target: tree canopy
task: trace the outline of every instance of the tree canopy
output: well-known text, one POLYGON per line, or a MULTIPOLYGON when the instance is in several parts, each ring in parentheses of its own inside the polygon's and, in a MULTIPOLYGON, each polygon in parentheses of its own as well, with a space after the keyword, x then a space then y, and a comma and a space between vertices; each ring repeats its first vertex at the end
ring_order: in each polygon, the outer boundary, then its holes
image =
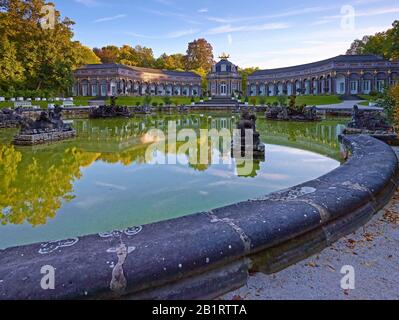
POLYGON ((32 91, 48 91, 54 93, 68 93, 72 85, 72 72, 74 68, 86 63, 99 61, 89 48, 85 47, 78 42, 72 40, 73 35, 72 28, 74 22, 67 18, 62 19, 60 14, 51 3, 47 3, 43 0, 0 0, 0 33, 1 37, 0 48, 0 91, 12 94, 17 90, 32 91), (46 4, 54 7, 54 24, 47 28, 43 28, 43 21, 46 17, 47 12, 42 12, 46 4))
POLYGON ((386 59, 399 60, 399 20, 396 20, 392 25, 392 27, 386 31, 378 33, 372 36, 366 36, 361 40, 358 39, 353 42, 350 49, 347 52, 347 54, 373 54, 382 56, 386 59))

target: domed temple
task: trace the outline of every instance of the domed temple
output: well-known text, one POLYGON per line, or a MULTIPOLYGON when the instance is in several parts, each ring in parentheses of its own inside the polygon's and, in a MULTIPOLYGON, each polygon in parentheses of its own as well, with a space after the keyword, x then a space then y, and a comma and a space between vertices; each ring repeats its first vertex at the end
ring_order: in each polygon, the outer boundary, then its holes
POLYGON ((225 97, 232 96, 232 94, 237 94, 242 91, 242 78, 238 72, 238 67, 229 61, 229 55, 223 54, 219 57, 220 61, 213 66, 211 72, 207 76, 208 86, 208 90, 213 97, 225 97))

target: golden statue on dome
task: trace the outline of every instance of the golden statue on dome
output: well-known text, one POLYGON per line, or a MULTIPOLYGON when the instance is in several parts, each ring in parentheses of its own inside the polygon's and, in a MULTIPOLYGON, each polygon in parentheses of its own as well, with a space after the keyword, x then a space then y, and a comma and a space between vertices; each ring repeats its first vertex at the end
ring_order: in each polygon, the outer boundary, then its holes
POLYGON ((230 57, 230 55, 224 52, 219 56, 219 59, 224 60, 228 60, 230 57))

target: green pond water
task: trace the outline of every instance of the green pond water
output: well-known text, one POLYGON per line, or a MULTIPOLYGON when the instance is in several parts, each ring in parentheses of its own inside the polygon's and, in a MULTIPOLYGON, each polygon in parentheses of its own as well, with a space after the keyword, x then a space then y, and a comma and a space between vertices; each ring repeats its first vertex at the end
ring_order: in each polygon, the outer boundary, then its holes
MULTIPOLYGON (((268 122, 260 114, 256 125, 266 146, 265 161, 254 161, 251 172, 244 172, 235 159, 231 159, 231 153, 221 155, 222 146, 210 145, 208 157, 212 164, 196 164, 187 152, 177 152, 170 146, 164 155, 162 150, 154 150, 150 159, 145 155, 155 138, 148 131, 155 128, 165 130, 169 121, 177 121, 177 131, 184 129, 193 129, 198 132, 202 129, 234 129, 239 116, 229 113, 197 114, 186 115, 158 115, 144 116, 131 119, 103 120, 74 120, 73 125, 79 134, 76 139, 55 144, 35 147, 14 147, 11 142, 16 130, 0 130, 0 249, 21 245, 64 239, 151 223, 208 210, 257 197, 314 179, 338 167, 341 161, 338 137, 344 127, 345 119, 328 120, 318 123, 300 123, 268 122), (169 160, 178 159, 177 164, 164 165, 152 163, 165 157, 169 160), (231 160, 231 164, 224 164, 217 160, 223 156, 223 160, 231 160)), ((208 142, 198 139, 198 145, 208 142)))

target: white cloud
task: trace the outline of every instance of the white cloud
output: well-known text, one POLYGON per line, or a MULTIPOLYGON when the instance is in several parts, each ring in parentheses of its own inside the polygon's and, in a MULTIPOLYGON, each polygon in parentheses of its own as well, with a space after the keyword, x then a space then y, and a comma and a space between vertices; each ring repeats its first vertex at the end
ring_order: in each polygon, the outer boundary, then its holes
POLYGON ((206 32, 206 34, 211 35, 227 33, 242 32, 252 32, 256 31, 275 30, 286 29, 290 27, 289 24, 285 23, 269 23, 267 24, 255 25, 251 25, 233 26, 229 24, 214 28, 210 29, 206 32))
POLYGON ((207 13, 208 12, 208 8, 201 8, 203 9, 199 9, 198 12, 199 13, 207 13))
POLYGON ((201 31, 198 29, 186 29, 184 30, 176 30, 160 36, 154 36, 141 34, 133 32, 129 32, 125 33, 127 35, 139 38, 156 40, 157 39, 174 39, 195 34, 201 31))
POLYGON ((316 7, 310 7, 299 9, 295 9, 281 12, 281 13, 257 16, 235 17, 212 17, 214 16, 207 17, 207 20, 215 22, 228 24, 232 23, 261 20, 277 18, 295 16, 321 12, 328 11, 338 7, 324 6, 320 6, 316 7))
POLYGON ((74 1, 85 6, 89 7, 93 7, 98 5, 98 2, 95 0, 76 0, 74 1))
POLYGON ((171 32, 165 35, 166 38, 178 38, 186 36, 195 34, 199 32, 201 30, 197 29, 189 29, 187 30, 180 30, 171 32))
POLYGON ((93 21, 95 23, 96 23, 111 21, 125 18, 126 17, 128 16, 125 14, 119 14, 114 16, 101 18, 93 21))
MULTIPOLYGON (((360 11, 362 10, 356 10, 356 7, 355 10, 355 18, 364 17, 370 17, 374 16, 399 13, 399 7, 382 7, 380 8, 376 8, 360 11)), ((331 15, 329 16, 325 16, 320 19, 315 21, 311 25, 315 26, 334 22, 343 18, 343 15, 331 15)))

